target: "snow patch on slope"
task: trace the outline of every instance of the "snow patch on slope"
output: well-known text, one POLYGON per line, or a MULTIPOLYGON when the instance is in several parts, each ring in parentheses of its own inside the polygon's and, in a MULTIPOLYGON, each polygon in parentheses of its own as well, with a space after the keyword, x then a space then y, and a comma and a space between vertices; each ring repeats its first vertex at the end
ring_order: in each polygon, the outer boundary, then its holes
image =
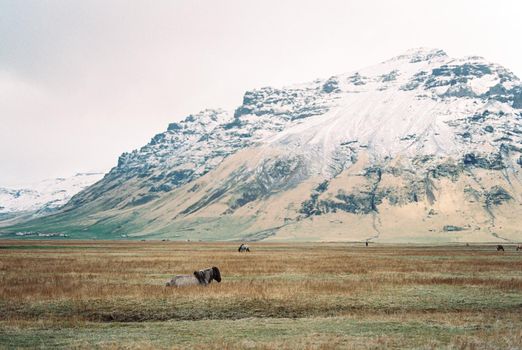
POLYGON ((72 196, 103 178, 104 173, 80 173, 68 178, 47 179, 43 181, 18 188, 14 188, 10 187, 0 188, 0 213, 6 213, 36 211, 43 209, 54 209, 63 206, 72 196))

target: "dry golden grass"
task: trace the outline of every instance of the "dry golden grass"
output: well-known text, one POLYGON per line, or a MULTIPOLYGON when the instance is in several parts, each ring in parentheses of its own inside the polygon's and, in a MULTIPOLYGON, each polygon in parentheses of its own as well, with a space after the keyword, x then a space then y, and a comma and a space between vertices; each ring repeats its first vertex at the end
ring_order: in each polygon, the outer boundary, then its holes
POLYGON ((518 347, 522 342, 522 253, 509 250, 503 253, 496 252, 493 246, 447 246, 433 247, 374 245, 367 248, 360 244, 284 244, 252 243, 252 253, 238 253, 236 243, 37 241, 0 241, 0 340, 0 347, 32 347, 36 346, 121 348, 192 347, 231 348, 325 348, 440 347, 459 348, 518 347), (224 280, 206 287, 166 288, 165 283, 175 274, 188 273, 208 266, 219 266, 224 280), (137 324, 151 328, 149 334, 156 334, 156 340, 134 339, 126 334, 137 324), (208 335, 187 339, 180 333, 168 333, 183 328, 187 333, 196 332, 203 325, 212 331, 208 335), (56 342, 47 344, 33 334, 52 334, 56 342), (248 334, 252 339, 244 343, 241 334, 248 334), (221 328, 231 322, 232 330, 221 328), (244 327, 243 333, 233 332, 238 328, 244 327))

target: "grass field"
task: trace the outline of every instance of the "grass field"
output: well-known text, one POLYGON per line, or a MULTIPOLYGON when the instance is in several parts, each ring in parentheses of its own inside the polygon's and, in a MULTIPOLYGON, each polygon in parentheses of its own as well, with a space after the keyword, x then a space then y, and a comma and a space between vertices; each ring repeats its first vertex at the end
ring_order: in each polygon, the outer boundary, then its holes
POLYGON ((0 348, 146 348, 278 349, 411 348, 489 349, 522 349, 522 253, 509 246, 504 253, 495 251, 494 246, 439 246, 435 247, 374 245, 367 248, 360 244, 282 244, 252 243, 252 253, 237 253, 237 244, 224 243, 126 242, 94 241, 8 241, 0 241, 0 348), (174 275, 216 265, 221 269, 224 281, 205 287, 167 288, 164 284, 174 275))

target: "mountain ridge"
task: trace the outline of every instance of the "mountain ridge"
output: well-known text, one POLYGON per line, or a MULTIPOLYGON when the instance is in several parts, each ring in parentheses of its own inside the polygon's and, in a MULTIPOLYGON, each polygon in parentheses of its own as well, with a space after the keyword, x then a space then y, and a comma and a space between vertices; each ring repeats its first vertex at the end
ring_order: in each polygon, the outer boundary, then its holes
POLYGON ((245 92, 241 106, 232 111, 206 110, 169 125, 167 131, 156 135, 142 149, 120 155, 118 163, 101 181, 74 196, 59 213, 12 229, 32 228, 59 229, 79 237, 116 237, 120 236, 218 240, 251 239, 424 241, 452 241, 521 240, 515 219, 520 213, 522 150, 522 84, 512 72, 477 56, 453 59, 440 49, 414 49, 370 67, 320 80, 278 88, 266 87, 245 92))
POLYGON ((67 203, 72 196, 85 188, 98 181, 103 177, 104 173, 87 172, 89 173, 78 173, 70 177, 61 177, 53 179, 49 179, 34 183, 21 186, 14 186, 0 187, 0 224, 7 225, 19 221, 27 220, 33 218, 48 215, 59 210, 59 208, 67 203))

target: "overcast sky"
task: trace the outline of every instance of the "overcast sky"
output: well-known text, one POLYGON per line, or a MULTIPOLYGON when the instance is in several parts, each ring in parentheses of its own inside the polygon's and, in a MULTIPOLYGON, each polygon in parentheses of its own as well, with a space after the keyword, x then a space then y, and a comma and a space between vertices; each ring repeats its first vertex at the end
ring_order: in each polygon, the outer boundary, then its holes
POLYGON ((450 56, 480 55, 503 65, 522 77, 522 5, 522 1, 449 1, 345 1, 264 0, 254 1, 182 0, 158 1, 90 1, 0 0, 0 186, 9 186, 87 171, 107 171, 115 165, 120 154, 142 146, 154 135, 165 130, 168 123, 205 108, 233 109, 240 104, 244 90, 265 86, 278 86, 307 81, 354 70, 383 61, 410 48, 424 46, 444 49, 450 56))

